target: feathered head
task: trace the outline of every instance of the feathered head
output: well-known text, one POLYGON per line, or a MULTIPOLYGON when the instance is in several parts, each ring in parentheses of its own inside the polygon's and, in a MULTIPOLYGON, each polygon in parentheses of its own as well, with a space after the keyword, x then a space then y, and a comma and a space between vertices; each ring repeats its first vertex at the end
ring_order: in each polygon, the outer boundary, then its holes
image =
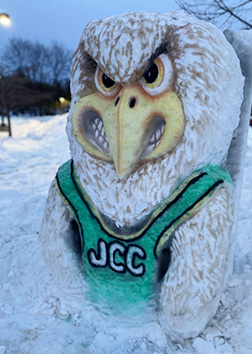
POLYGON ((179 180, 189 175, 196 169, 208 164, 224 164, 233 133, 238 124, 242 97, 243 80, 237 56, 221 31, 211 24, 199 20, 180 12, 172 12, 165 14, 139 12, 110 17, 89 23, 83 33, 73 59, 71 73, 72 102, 67 125, 67 131, 73 159, 83 186, 97 208, 104 211, 121 225, 134 222, 167 197, 179 180))

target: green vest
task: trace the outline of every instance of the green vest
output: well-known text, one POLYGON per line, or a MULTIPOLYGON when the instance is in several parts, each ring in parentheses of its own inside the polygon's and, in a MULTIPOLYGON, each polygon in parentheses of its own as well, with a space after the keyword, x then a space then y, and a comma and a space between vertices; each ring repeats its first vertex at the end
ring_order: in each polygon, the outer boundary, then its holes
POLYGON ((218 166, 208 166, 194 173, 187 179, 179 184, 175 191, 149 214, 138 226, 123 230, 111 225, 111 220, 97 211, 81 186, 72 160, 69 160, 59 168, 56 178, 56 183, 59 193, 78 225, 82 246, 83 271, 88 286, 87 297, 93 303, 102 308, 103 312, 126 313, 130 316, 146 309, 153 300, 157 283, 156 272, 157 262, 162 247, 174 230, 183 222, 194 215, 211 197, 214 193, 224 182, 233 183, 227 171, 218 166))

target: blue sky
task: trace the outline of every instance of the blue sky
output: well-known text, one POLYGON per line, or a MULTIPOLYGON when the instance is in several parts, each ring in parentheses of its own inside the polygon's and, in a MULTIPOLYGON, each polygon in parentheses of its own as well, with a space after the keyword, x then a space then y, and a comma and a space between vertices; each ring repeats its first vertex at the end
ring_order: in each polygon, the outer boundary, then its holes
POLYGON ((171 10, 175 10, 179 8, 174 0, 85 0, 1 0, 0 7, 0 13, 4 12, 9 14, 12 20, 12 25, 7 28, 0 26, 0 54, 10 37, 20 37, 24 39, 37 40, 45 44, 50 44, 53 40, 57 40, 71 50, 74 51, 77 45, 82 32, 86 24, 91 20, 102 18, 110 15, 124 13, 130 11, 167 12, 171 10))

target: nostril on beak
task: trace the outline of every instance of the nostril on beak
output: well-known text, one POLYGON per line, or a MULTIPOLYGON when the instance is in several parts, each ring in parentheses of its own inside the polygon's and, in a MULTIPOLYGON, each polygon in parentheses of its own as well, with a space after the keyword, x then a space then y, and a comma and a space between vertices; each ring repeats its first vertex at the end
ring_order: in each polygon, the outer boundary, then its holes
POLYGON ((135 97, 131 97, 129 100, 129 106, 130 108, 134 108, 134 107, 136 104, 136 98, 135 97))
POLYGON ((118 96, 115 101, 114 104, 114 106, 118 106, 117 105, 120 99, 120 97, 118 96))

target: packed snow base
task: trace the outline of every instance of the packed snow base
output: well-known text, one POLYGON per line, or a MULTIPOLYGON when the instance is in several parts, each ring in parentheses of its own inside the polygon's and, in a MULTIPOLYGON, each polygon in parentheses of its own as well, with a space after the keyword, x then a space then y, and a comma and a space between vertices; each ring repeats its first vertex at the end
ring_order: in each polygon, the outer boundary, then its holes
POLYGON ((235 270, 223 295, 216 315, 199 337, 179 343, 173 343, 162 331, 157 321, 153 319, 148 322, 133 324, 122 324, 100 315, 88 303, 81 313, 71 315, 65 311, 64 304, 59 301, 55 284, 44 262, 38 243, 38 235, 49 186, 55 175, 59 166, 69 158, 69 149, 65 131, 66 115, 53 118, 23 119, 19 118, 13 119, 13 138, 7 138, 5 133, 0 133, 0 194, 1 202, 0 209, 1 225, 0 252, 1 264, 0 275, 1 279, 0 304, 0 353, 34 353, 38 354, 61 353, 123 353, 149 353, 195 353, 246 354, 252 352, 252 230, 251 226, 252 214, 251 204, 252 198, 251 178, 252 172, 252 129, 249 130, 249 135, 236 246, 235 270))

